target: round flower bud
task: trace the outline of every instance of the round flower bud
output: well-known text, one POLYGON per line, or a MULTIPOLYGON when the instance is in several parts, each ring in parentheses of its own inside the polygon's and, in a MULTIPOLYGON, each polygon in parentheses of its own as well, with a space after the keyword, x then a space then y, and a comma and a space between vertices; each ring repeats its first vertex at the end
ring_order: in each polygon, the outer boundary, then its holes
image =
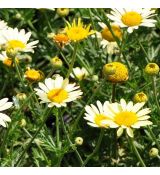
POLYGON ((155 63, 148 63, 146 67, 145 68, 145 73, 149 75, 157 75, 159 72, 159 66, 155 63))
POLYGON ((83 138, 81 137, 76 137, 75 140, 75 144, 78 145, 82 145, 83 143, 83 138))
POLYGON ((19 123, 20 127, 25 127, 26 125, 27 124, 25 119, 21 119, 21 121, 19 123))
POLYGON ((127 67, 123 64, 119 62, 114 62, 106 64, 103 68, 103 73, 106 79, 111 82, 114 83, 121 83, 127 81, 129 76, 128 75, 128 71, 127 67))
POLYGON ((17 99, 21 101, 26 99, 26 97, 27 97, 25 93, 18 93, 16 96, 17 99))
POLYGON ((116 66, 112 64, 106 64, 105 66, 104 64, 103 71, 104 76, 112 75, 115 74, 116 70, 116 66))
MULTIPOLYGON (((101 33, 103 39, 107 40, 107 41, 111 42, 115 41, 115 39, 112 34, 108 28, 109 27, 107 27, 103 29, 101 33)), ((116 25, 111 25, 112 30, 115 36, 119 39, 123 38, 122 37, 122 33, 120 27, 116 25)))
POLYGON ((62 17, 64 17, 68 15, 69 13, 69 8, 58 8, 57 10, 57 14, 62 17))
POLYGON ((133 101, 136 103, 147 102, 148 100, 148 98, 146 94, 142 92, 138 93, 136 93, 133 98, 133 101))
POLYGON ((92 77, 92 81, 98 81, 99 78, 98 75, 93 75, 92 77))
POLYGON ((28 69, 25 73, 24 77, 29 81, 32 82, 34 82, 42 80, 44 77, 44 75, 42 71, 33 69, 28 69))
POLYGON ((18 12, 15 16, 15 19, 19 19, 18 20, 22 19, 22 15, 19 13, 18 12))
POLYGON ((159 152, 158 149, 153 147, 153 148, 150 149, 149 153, 150 157, 157 157, 159 152))
POLYGON ((63 66, 63 62, 62 61, 59 57, 55 56, 55 57, 51 59, 51 63, 54 68, 58 69, 62 67, 63 66))

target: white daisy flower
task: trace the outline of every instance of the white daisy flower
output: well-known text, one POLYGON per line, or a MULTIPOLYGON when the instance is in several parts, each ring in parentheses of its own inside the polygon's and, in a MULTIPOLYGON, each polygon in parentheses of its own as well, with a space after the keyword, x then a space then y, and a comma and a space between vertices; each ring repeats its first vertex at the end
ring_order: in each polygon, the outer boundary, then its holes
POLYGON ((111 12, 111 14, 107 14, 107 17, 113 21, 118 25, 123 28, 124 27, 128 27, 127 31, 130 33, 132 33, 134 29, 138 29, 139 26, 152 27, 154 27, 156 22, 157 21, 153 19, 149 19, 154 16, 155 16, 155 10, 149 9, 151 8, 146 9, 142 8, 137 9, 127 8, 129 9, 123 8, 124 9, 120 8, 122 9, 113 9, 111 12))
POLYGON ((8 102, 8 98, 4 98, 0 100, 0 126, 1 124, 3 127, 7 127, 7 122, 11 122, 11 120, 9 116, 3 113, 1 113, 1 111, 3 111, 10 108, 11 107, 13 103, 12 102, 8 102))
POLYGON ((97 38, 100 39, 100 45, 101 45, 103 49, 105 49, 108 54, 111 55, 119 53, 119 48, 117 44, 117 42, 110 42, 103 38, 102 37, 101 33, 100 32, 96 32, 97 38))
POLYGON ((75 78, 76 75, 76 78, 80 81, 85 78, 89 75, 88 71, 83 67, 82 68, 78 67, 74 68, 73 69, 73 73, 72 73, 69 75, 73 78, 75 78))
POLYGON ((45 83, 41 83, 40 81, 39 85, 40 89, 36 88, 34 89, 41 100, 41 103, 49 103, 48 106, 48 107, 52 107, 54 106, 59 107, 64 106, 65 108, 66 104, 67 103, 73 101, 80 97, 82 95, 82 91, 78 88, 80 87, 78 85, 77 87, 75 83, 71 84, 69 84, 68 79, 62 79, 64 78, 60 76, 56 76, 55 79, 53 79, 49 78, 45 79, 45 83))
POLYGON ((7 29, 8 28, 7 23, 2 20, 0 20, 0 31, 3 30, 7 29))
POLYGON ((1 37, 0 44, 4 44, 5 45, 7 49, 13 49, 17 51, 28 52, 34 52, 33 48, 37 47, 35 46, 38 42, 38 40, 34 41, 33 41, 29 43, 28 42, 31 36, 31 32, 27 32, 26 34, 24 29, 19 30, 16 28, 12 29, 14 28, 9 28, 6 30, 1 31, 1 37))
POLYGON ((94 104, 88 105, 85 107, 85 111, 86 111, 84 119, 89 121, 87 123, 87 124, 93 127, 100 127, 107 128, 108 126, 108 124, 102 123, 106 120, 109 121, 107 120, 111 120, 110 119, 107 114, 105 109, 106 107, 109 103, 108 101, 104 103, 104 105, 102 105, 102 103, 99 101, 97 101, 97 106, 93 105, 94 104))
POLYGON ((115 128, 120 128, 117 130, 117 134, 118 138, 122 134, 124 129, 126 129, 127 133, 130 137, 133 137, 133 133, 132 128, 140 128, 141 126, 145 126, 150 125, 153 123, 147 119, 151 118, 150 117, 148 114, 151 112, 149 108, 141 109, 144 106, 145 102, 133 104, 133 102, 131 101, 127 104, 125 100, 121 98, 120 103, 113 103, 107 106, 106 106, 105 110, 107 111, 109 117, 113 120, 103 121, 103 124, 108 124, 110 127, 115 128))

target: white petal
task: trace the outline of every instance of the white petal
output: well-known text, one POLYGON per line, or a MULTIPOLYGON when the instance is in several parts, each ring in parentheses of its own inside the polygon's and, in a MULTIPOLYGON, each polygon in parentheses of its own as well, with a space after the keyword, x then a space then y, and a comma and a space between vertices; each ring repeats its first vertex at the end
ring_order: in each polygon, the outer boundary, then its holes
POLYGON ((0 111, 2 111, 8 109, 12 106, 13 103, 11 102, 7 102, 2 106, 0 106, 0 111))
POLYGON ((118 127, 117 133, 117 137, 119 137, 123 134, 123 130, 124 130, 121 126, 119 129, 118 127))
POLYGON ((5 114, 1 113, 0 114, 0 118, 4 121, 10 122, 11 120, 9 116, 5 114))
POLYGON ((133 138, 134 137, 133 130, 132 129, 128 127, 126 130, 128 135, 133 138))

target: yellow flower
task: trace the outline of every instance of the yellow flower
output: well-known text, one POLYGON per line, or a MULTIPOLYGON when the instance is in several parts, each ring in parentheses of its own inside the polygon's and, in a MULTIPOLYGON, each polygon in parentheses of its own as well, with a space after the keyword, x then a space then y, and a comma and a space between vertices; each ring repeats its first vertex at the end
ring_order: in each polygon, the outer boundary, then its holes
POLYGON ((88 36, 93 34, 94 33, 96 32, 92 30, 90 30, 91 24, 90 24, 87 26, 83 25, 82 21, 81 23, 81 17, 80 19, 79 17, 78 22, 77 24, 75 19, 74 19, 72 24, 71 25, 68 21, 67 23, 67 27, 66 25, 65 31, 68 37, 71 41, 77 42, 82 40, 88 37, 88 36))
POLYGON ((149 75, 157 75, 159 72, 159 66, 155 63, 151 63, 147 64, 147 66, 145 68, 145 73, 149 75))
POLYGON ((62 17, 67 16, 69 13, 69 8, 58 8, 57 10, 57 14, 62 17))
POLYGON ((69 43, 69 39, 67 35, 62 33, 60 33, 53 36, 53 41, 57 43, 59 47, 65 47, 63 46, 69 43))
MULTIPOLYGON (((101 33, 103 39, 104 39, 110 42, 114 42, 115 40, 114 36, 112 34, 108 28, 105 24, 100 22, 99 24, 102 28, 103 29, 101 33)), ((115 36, 119 39, 123 38, 122 37, 122 33, 120 27, 117 25, 113 24, 112 23, 111 28, 115 36)))
POLYGON ((113 83, 120 83, 128 80, 128 71, 127 67, 123 64, 119 62, 111 62, 113 63, 109 63, 104 66, 103 71, 104 74, 107 80, 113 83))
POLYGON ((42 72, 38 70, 32 69, 28 69, 25 73, 25 78, 31 82, 34 82, 39 81, 44 78, 44 76, 43 72, 42 72))
POLYGON ((138 93, 136 93, 133 98, 133 101, 136 103, 140 102, 138 103, 143 102, 147 102, 148 100, 148 98, 146 94, 142 92, 138 93))

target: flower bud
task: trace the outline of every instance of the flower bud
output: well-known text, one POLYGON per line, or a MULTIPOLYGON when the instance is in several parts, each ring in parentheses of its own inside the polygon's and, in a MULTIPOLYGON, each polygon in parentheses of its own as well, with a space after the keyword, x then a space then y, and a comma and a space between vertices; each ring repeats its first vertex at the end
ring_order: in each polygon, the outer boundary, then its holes
POLYGON ((25 127, 26 125, 27 124, 25 119, 21 119, 21 121, 19 123, 20 127, 25 127))
POLYGON ((148 63, 146 67, 145 68, 145 73, 152 76, 157 75, 159 72, 159 66, 155 63, 148 63))
POLYGON ((78 145, 82 145, 83 143, 83 138, 81 137, 76 137, 75 140, 75 144, 78 145))
POLYGON ((148 98, 146 94, 142 92, 138 93, 136 93, 133 98, 133 101, 136 103, 147 102, 148 100, 148 98))
POLYGON ((99 78, 98 75, 93 75, 92 77, 92 81, 98 81, 99 78))
POLYGON ((103 73, 106 79, 111 82, 114 83, 121 83, 127 81, 129 76, 128 75, 128 71, 127 67, 123 64, 119 62, 114 62, 106 64, 103 68, 103 73))
POLYGON ((153 148, 150 149, 149 153, 150 157, 157 157, 159 152, 158 149, 153 147, 153 148))
POLYGON ((25 93, 18 93, 16 96, 17 99, 21 101, 25 100, 27 96, 26 95, 25 93))
POLYGON ((63 66, 63 62, 62 61, 59 57, 55 56, 55 57, 51 59, 51 63, 54 68, 58 69, 62 67, 63 66))
POLYGON ((57 14, 62 17, 64 17, 68 15, 69 13, 69 8, 58 8, 57 10, 57 14))

